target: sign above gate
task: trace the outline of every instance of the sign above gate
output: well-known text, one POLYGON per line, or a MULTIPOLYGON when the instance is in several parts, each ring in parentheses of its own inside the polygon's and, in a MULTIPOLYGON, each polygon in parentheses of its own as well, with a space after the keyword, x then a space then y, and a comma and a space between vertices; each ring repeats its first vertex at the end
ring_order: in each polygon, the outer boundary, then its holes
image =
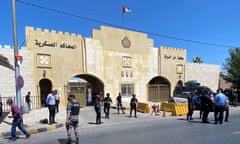
MULTIPOLYGON (((58 47, 58 43, 56 42, 51 42, 44 40, 46 41, 40 41, 36 39, 35 40, 35 45, 37 45, 39 47, 58 47)), ((59 47, 62 48, 75 49, 77 46, 74 44, 70 44, 66 42, 63 42, 59 44, 59 47)))

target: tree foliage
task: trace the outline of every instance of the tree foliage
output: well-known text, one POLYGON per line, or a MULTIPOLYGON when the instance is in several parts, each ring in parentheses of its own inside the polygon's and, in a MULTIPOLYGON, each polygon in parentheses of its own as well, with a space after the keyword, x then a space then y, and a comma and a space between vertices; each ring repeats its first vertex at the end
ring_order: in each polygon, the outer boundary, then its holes
POLYGON ((202 57, 197 56, 191 60, 193 61, 191 62, 196 63, 203 63, 202 59, 200 58, 202 57))
POLYGON ((229 50, 229 55, 230 55, 229 57, 225 59, 225 62, 223 66, 224 66, 224 70, 226 70, 226 74, 223 78, 227 81, 232 83, 233 87, 238 88, 240 88, 240 48, 234 48, 229 50))

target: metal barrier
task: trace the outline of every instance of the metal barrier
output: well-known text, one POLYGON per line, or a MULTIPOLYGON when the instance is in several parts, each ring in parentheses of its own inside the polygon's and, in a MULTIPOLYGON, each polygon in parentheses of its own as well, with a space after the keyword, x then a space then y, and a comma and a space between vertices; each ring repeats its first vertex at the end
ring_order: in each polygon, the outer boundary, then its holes
MULTIPOLYGON (((41 108, 40 97, 41 96, 30 96, 31 101, 30 105, 31 109, 36 109, 41 108)), ((13 97, 1 97, 0 101, 2 102, 2 108, 3 112, 7 112, 11 111, 10 107, 11 106, 7 105, 7 100, 8 98, 12 98, 14 102, 16 102, 16 98, 15 96, 13 97)), ((22 96, 22 105, 26 105, 25 98, 25 96, 22 96)))

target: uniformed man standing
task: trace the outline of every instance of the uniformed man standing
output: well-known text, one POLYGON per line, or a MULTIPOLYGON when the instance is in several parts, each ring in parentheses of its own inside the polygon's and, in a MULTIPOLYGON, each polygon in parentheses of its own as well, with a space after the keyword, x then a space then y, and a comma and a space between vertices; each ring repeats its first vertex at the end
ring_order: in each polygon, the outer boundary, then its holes
POLYGON ((101 120, 101 96, 100 95, 96 95, 96 100, 94 104, 94 108, 96 113, 96 124, 101 124, 102 123, 101 120))
POLYGON ((119 95, 117 97, 117 110, 119 115, 119 110, 121 109, 122 110, 122 114, 125 114, 122 104, 122 97, 120 92, 119 95))
POLYGON ((194 108, 195 106, 194 105, 195 103, 193 97, 195 94, 195 93, 196 92, 192 91, 191 91, 189 96, 188 94, 188 107, 187 120, 193 120, 192 116, 193 114, 194 108))
POLYGON ((104 98, 104 108, 105 118, 109 118, 110 111, 110 107, 112 102, 112 99, 110 97, 110 93, 107 93, 106 96, 106 98, 104 98))
POLYGON ((130 102, 130 118, 132 116, 132 112, 134 109, 134 113, 136 119, 137 117, 137 105, 138 101, 135 94, 133 94, 130 102))
POLYGON ((79 102, 75 100, 75 95, 71 94, 68 97, 67 111, 66 118, 66 125, 68 140, 68 144, 71 144, 72 142, 72 130, 74 130, 75 137, 76 139, 76 143, 78 144, 79 142, 79 137, 77 129, 79 124, 80 105, 80 103, 79 102))
POLYGON ((202 110, 203 110, 202 123, 209 123, 208 118, 209 113, 211 108, 212 108, 213 104, 212 100, 211 100, 209 95, 208 90, 204 90, 204 92, 203 96, 200 97, 202 110))

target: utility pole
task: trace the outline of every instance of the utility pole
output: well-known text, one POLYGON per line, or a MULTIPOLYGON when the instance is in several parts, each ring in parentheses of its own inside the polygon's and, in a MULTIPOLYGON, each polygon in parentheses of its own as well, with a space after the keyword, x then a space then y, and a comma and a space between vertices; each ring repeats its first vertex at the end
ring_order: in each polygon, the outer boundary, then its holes
POLYGON ((20 67, 17 63, 16 57, 18 54, 18 40, 17 31, 16 16, 16 0, 12 0, 12 12, 13 28, 13 33, 14 49, 14 54, 15 70, 15 79, 16 95, 16 101, 19 108, 22 108, 21 93, 21 89, 18 85, 17 87, 17 80, 20 75, 20 67))

